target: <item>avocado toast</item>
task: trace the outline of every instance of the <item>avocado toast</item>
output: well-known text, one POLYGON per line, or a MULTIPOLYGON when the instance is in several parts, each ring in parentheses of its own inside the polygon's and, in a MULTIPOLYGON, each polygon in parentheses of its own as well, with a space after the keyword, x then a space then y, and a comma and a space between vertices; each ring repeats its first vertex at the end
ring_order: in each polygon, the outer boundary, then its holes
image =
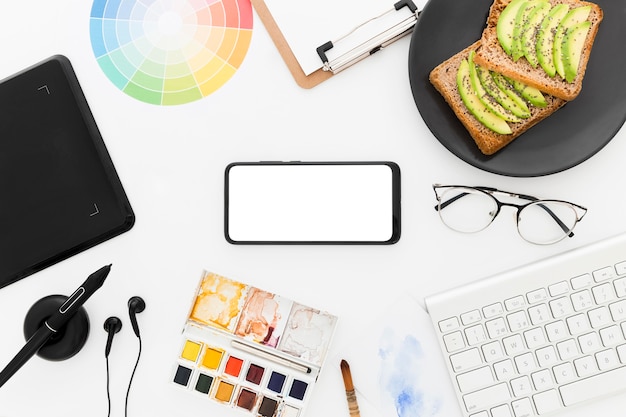
POLYGON ((576 98, 580 91, 593 44, 603 17, 602 9, 596 4, 587 1, 571 0, 495 0, 490 9, 486 27, 482 33, 481 42, 482 46, 475 59, 477 64, 534 87, 548 94, 570 101, 576 98))
MULTIPOLYGON (((565 100, 542 93, 532 88, 524 90, 523 86, 509 79, 503 79, 497 74, 475 65, 469 57, 479 55, 482 43, 478 41, 448 59, 432 70, 429 77, 431 83, 443 97, 467 130, 483 154, 492 155, 530 128, 557 110, 567 102, 565 100), (486 90, 496 87, 517 106, 507 103, 506 98, 496 98, 486 90), (499 80, 500 86, 494 79, 494 75, 499 80), (542 101, 537 95, 541 95, 542 101)), ((498 95, 498 91, 492 91, 493 94, 498 95)))

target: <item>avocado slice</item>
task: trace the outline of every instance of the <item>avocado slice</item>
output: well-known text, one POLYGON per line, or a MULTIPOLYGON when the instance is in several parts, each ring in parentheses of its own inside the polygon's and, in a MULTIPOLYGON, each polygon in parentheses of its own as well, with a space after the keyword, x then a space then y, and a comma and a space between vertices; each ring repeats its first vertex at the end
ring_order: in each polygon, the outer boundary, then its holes
POLYGON ((513 34, 513 39, 511 55, 515 62, 524 56, 521 43, 522 41, 522 34, 527 26, 528 19, 530 14, 539 3, 545 2, 545 0, 530 0, 520 7, 516 16, 513 34))
POLYGON ((591 12, 591 6, 583 6, 570 10, 568 13, 562 20, 556 30, 553 45, 553 58, 556 71, 562 78, 565 78, 565 72, 563 64, 563 56, 562 49, 564 36, 569 28, 588 19, 591 12))
POLYGON ((506 77, 505 78, 522 97, 528 102, 533 105, 537 107, 547 107, 547 102, 542 92, 538 89, 525 84, 517 80, 506 77))
POLYGON ((478 121, 491 130, 500 134, 512 134, 511 129, 507 122, 496 115, 483 105, 472 88, 468 59, 464 59, 461 63, 457 72, 456 81, 458 90, 462 100, 465 105, 470 112, 478 121))
POLYGON ((503 107, 490 95, 486 92, 479 79, 477 71, 477 65, 474 63, 473 58, 475 54, 475 51, 471 51, 468 57, 471 84, 474 91, 481 103, 495 114, 506 121, 511 122, 519 122, 522 120, 503 107))
POLYGON ((545 17, 548 15, 552 7, 549 2, 541 2, 535 6, 525 22, 525 26, 522 29, 520 43, 521 41, 521 47, 525 57, 533 67, 538 67, 538 62, 536 50, 536 43, 537 33, 540 26, 545 17))
POLYGON ((592 22, 586 20, 579 23, 570 28, 565 35, 562 46, 563 50, 563 62, 566 82, 571 82, 575 79, 578 73, 578 69, 582 52, 591 23, 592 22))
MULTIPOLYGON (((523 119, 530 117, 530 111, 524 101, 513 91, 506 91, 498 85, 496 78, 502 79, 501 75, 487 70, 480 67, 477 67, 478 76, 484 88, 494 99, 506 109, 510 111, 515 115, 523 119)), ((503 82, 503 88, 507 85, 506 81, 503 82)))
POLYGON ((496 33, 500 44, 507 54, 511 55, 513 40, 513 34, 517 13, 521 6, 525 4, 527 0, 512 0, 505 8, 500 15, 496 25, 496 33))
POLYGON ((550 77, 554 77, 556 73, 553 56, 553 47, 556 30, 561 21, 567 14, 569 10, 569 5, 563 3, 554 6, 543 20, 538 31, 536 41, 536 51, 538 63, 550 77))

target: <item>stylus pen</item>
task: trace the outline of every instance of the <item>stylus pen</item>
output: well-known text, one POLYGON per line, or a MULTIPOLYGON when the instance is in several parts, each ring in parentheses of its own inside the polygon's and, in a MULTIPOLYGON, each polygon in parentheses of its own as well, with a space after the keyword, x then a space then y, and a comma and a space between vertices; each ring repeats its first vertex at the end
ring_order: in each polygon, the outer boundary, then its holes
POLYGON ((59 308, 28 340, 25 345, 0 373, 0 387, 1 387, 56 333, 65 325, 78 310, 103 284, 111 268, 111 265, 107 265, 92 273, 86 280, 59 308))

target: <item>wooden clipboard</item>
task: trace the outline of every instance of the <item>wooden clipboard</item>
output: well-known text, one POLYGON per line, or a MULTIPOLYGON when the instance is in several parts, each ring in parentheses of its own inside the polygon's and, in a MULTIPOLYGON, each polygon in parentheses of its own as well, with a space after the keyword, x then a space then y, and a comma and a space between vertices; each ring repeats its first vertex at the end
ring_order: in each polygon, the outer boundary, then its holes
POLYGON ((307 76, 302 69, 277 24, 263 0, 251 0, 252 5, 256 11, 288 68, 297 84, 302 88, 309 89, 316 86, 334 75, 331 71, 325 71, 321 68, 307 76))

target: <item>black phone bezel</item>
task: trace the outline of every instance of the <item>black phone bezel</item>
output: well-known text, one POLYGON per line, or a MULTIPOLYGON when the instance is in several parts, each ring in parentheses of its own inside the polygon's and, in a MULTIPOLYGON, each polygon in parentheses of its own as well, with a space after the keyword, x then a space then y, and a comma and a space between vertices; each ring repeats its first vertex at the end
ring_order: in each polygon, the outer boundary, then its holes
POLYGON ((240 245, 388 245, 397 243, 401 235, 401 172, 398 164, 391 161, 258 161, 256 162, 233 162, 228 164, 225 170, 224 193, 224 235, 227 242, 231 244, 240 245), (344 241, 326 240, 290 240, 286 241, 266 240, 236 240, 230 237, 229 230, 229 173, 232 168, 240 165, 253 166, 275 165, 278 166, 301 165, 345 165, 349 166, 360 165, 384 165, 390 167, 392 174, 392 233, 390 239, 383 241, 354 241, 348 240, 344 241))

